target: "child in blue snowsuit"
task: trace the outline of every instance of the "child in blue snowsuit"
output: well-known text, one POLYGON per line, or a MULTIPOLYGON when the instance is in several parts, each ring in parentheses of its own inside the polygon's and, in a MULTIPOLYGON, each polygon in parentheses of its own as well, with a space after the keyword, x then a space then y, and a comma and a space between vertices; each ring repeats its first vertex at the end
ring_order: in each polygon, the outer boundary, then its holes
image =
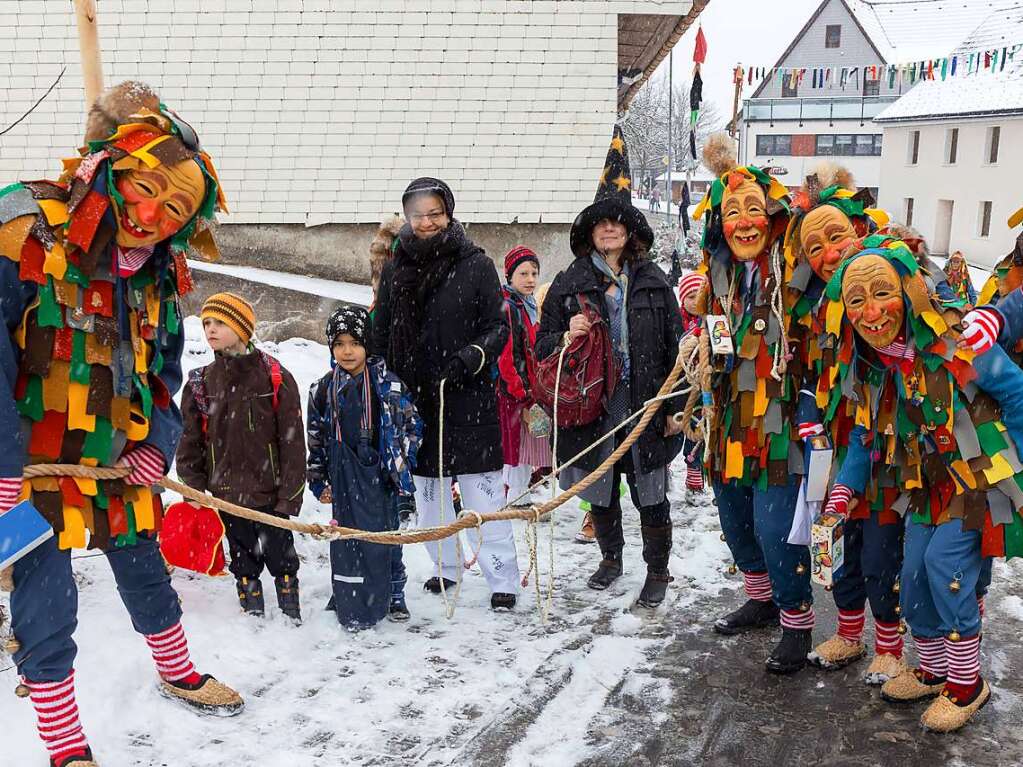
MULTIPOLYGON (((310 489, 323 503, 332 502, 334 520, 338 525, 372 531, 392 530, 401 522, 407 522, 415 512, 413 471, 423 427, 407 389, 379 357, 367 357, 367 343, 370 333, 370 316, 363 308, 344 306, 337 309, 328 320, 326 334, 332 355, 332 370, 312 386, 309 397, 307 426, 309 446, 307 476, 310 489)), ((328 609, 334 609, 341 624, 352 629, 368 628, 387 616, 394 621, 406 621, 410 616, 403 596, 406 579, 401 547, 350 540, 330 543, 333 595, 328 609)))

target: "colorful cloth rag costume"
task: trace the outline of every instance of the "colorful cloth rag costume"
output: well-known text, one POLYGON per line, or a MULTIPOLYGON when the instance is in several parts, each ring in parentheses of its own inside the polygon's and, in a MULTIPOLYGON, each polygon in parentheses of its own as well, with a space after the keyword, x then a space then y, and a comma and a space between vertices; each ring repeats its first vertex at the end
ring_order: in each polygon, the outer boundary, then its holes
MULTIPOLYGON (((181 385, 180 356, 183 340, 178 298, 193 288, 185 256, 190 248, 209 259, 217 255, 209 225, 215 210, 226 209, 211 159, 201 150, 194 129, 161 104, 157 110, 143 108, 105 137, 87 142, 81 157, 65 160, 62 180, 14 183, 0 191, 0 261, 11 280, 19 280, 24 312, 12 337, 21 354, 14 394, 23 436, 23 455, 10 458, 15 463, 61 463, 109 467, 135 445, 155 445, 169 467, 180 431, 180 420, 170 396, 181 385), (150 194, 159 195, 166 180, 146 177, 146 171, 161 168, 173 170, 189 159, 200 167, 204 186, 199 207, 172 236, 147 247, 117 244, 125 228, 135 237, 158 236, 138 220, 129 219, 123 184, 137 184, 129 193, 137 217, 148 216, 150 194)), ((113 537, 119 546, 134 542, 136 532, 158 530, 161 507, 148 488, 128 485, 122 481, 46 477, 25 482, 22 491, 55 528, 61 548, 85 547, 104 548, 113 537)), ((177 194, 165 204, 172 213, 187 213, 187 195, 177 194)))

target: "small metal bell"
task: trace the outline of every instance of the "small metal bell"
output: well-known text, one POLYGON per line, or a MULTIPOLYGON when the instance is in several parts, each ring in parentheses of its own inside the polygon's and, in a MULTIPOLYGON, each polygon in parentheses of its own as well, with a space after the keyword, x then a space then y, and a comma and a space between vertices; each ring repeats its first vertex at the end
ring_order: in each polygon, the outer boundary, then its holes
POLYGON ((12 635, 5 640, 3 646, 4 652, 10 655, 13 655, 19 651, 21 646, 19 641, 12 635))
POLYGON ((726 537, 724 533, 723 532, 719 535, 719 539, 723 542, 726 541, 726 537))
POLYGON ((897 605, 894 609, 895 614, 897 615, 901 615, 902 611, 902 610, 901 606, 897 605))
POLYGON ((833 586, 831 585, 827 585, 823 587, 826 592, 830 592, 833 590, 833 586))
POLYGON ((733 575, 737 573, 738 570, 737 565, 733 564, 729 566, 727 570, 728 574, 733 575))
POLYGON ((953 642, 957 642, 961 640, 961 636, 957 630, 953 630, 948 636, 948 639, 953 642))
POLYGON ((904 622, 901 622, 896 632, 900 635, 905 635, 908 630, 904 622))
POLYGON ((901 589, 901 585, 899 581, 896 581, 893 585, 891 590, 895 593, 900 593, 901 589))
POLYGON ((765 332, 766 326, 766 322, 762 319, 757 319, 754 323, 753 327, 756 332, 761 333, 765 332))
POLYGON ((950 590, 954 593, 958 593, 961 588, 960 581, 957 579, 952 581, 949 585, 950 590))
POLYGON ((30 689, 26 685, 22 684, 18 684, 16 687, 14 692, 17 697, 21 698, 25 698, 29 697, 30 693, 30 689))
POLYGON ((801 563, 799 564, 798 564, 795 570, 796 574, 801 576, 805 574, 806 570, 805 566, 801 563))
POLYGON ((801 612, 805 612, 809 611, 810 607, 810 603, 804 602, 800 604, 800 608, 799 608, 801 612))

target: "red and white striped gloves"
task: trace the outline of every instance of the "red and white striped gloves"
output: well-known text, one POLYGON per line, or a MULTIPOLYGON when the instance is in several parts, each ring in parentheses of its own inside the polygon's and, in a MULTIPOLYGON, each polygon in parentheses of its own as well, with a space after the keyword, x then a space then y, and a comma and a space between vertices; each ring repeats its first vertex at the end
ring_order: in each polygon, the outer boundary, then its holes
POLYGON ((16 505, 22 488, 22 479, 19 477, 9 478, 5 477, 0 479, 0 514, 7 512, 16 505))
POLYGON ((824 433, 824 428, 820 423, 804 422, 798 425, 798 436, 804 440, 820 435, 824 433))
POLYGON ((836 484, 832 489, 827 502, 823 510, 823 514, 832 514, 843 517, 847 516, 850 510, 850 504, 853 494, 852 489, 844 485, 836 484))
POLYGON ((130 467, 131 471, 125 479, 128 484, 147 487, 156 484, 163 476, 166 468, 163 455, 156 447, 148 444, 141 444, 122 456, 117 465, 130 467))
POLYGON ((1003 321, 1001 316, 996 310, 985 308, 979 308, 968 312, 962 320, 964 327, 963 340, 975 353, 982 354, 994 346, 1001 331, 1003 321))

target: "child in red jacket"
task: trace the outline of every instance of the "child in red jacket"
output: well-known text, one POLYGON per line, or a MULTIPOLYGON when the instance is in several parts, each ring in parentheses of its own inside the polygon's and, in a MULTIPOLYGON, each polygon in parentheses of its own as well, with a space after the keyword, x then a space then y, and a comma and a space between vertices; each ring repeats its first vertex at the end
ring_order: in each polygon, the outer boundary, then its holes
POLYGON ((538 306, 534 295, 539 278, 539 260, 535 252, 524 246, 515 246, 505 256, 505 271, 507 283, 503 288, 506 315, 511 328, 508 341, 499 359, 498 404, 504 459, 503 475, 507 491, 507 502, 527 507, 531 501, 528 495, 517 501, 528 489, 534 469, 550 465, 550 448, 544 424, 549 422, 532 398, 536 364, 533 350, 538 322, 538 306))

